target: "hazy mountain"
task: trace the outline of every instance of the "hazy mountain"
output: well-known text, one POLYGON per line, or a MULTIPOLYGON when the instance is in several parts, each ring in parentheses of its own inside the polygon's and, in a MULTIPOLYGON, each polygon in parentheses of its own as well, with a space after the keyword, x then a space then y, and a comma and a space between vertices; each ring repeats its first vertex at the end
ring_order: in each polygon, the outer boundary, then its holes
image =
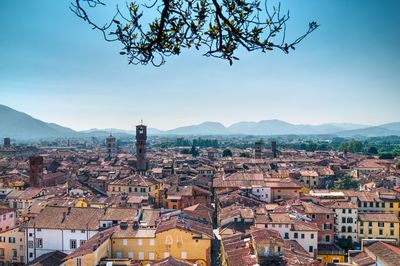
POLYGON ((76 133, 74 130, 67 128, 51 123, 47 123, 40 120, 34 118, 22 112, 17 111, 4 105, 0 105, 0 137, 8 137, 25 139, 44 138, 64 136, 68 136, 76 133))
MULTIPOLYGON (((227 135, 232 134, 255 135, 285 135, 296 134, 301 135, 324 134, 332 134, 344 137, 361 136, 371 137, 376 136, 400 135, 400 122, 389 123, 378 126, 370 126, 347 123, 330 123, 318 125, 310 125, 292 124, 284 121, 276 120, 264 120, 257 122, 241 122, 233 124, 227 128, 223 124, 216 122, 205 122, 200 124, 180 127, 170 130, 163 131, 153 128, 148 128, 148 135, 227 135)), ((105 137, 111 133, 118 137, 131 137, 135 134, 135 130, 127 130, 111 128, 103 129, 99 129, 95 128, 78 132, 66 127, 61 126, 57 124, 44 122, 22 112, 17 111, 4 105, 0 105, 0 137, 10 137, 16 139, 31 139, 44 138, 67 137, 105 137)))
POLYGON ((386 129, 397 131, 400 131, 400 122, 395 122, 393 123, 389 123, 381 125, 379 126, 386 129))
POLYGON ((164 134, 183 135, 226 135, 231 133, 223 124, 216 122, 205 122, 200 124, 175 128, 175 129, 164 131, 164 134))
POLYGON ((316 125, 309 125, 293 124, 283 121, 274 119, 276 120, 265 120, 257 122, 242 122, 236 123, 227 128, 232 132, 239 134, 266 135, 274 135, 297 134, 331 134, 331 133, 345 130, 366 127, 362 125, 339 123, 335 123, 316 125))
POLYGON ((129 130, 113 128, 105 128, 103 129, 93 128, 88 130, 78 131, 81 133, 86 133, 103 132, 107 132, 109 135, 110 133, 114 135, 116 133, 133 134, 135 134, 135 131, 133 130, 129 130))
POLYGON ((400 130, 392 130, 385 128, 381 126, 375 126, 373 127, 369 127, 360 129, 348 130, 334 133, 337 135, 343 137, 362 136, 369 137, 386 136, 395 135, 400 136, 400 130))

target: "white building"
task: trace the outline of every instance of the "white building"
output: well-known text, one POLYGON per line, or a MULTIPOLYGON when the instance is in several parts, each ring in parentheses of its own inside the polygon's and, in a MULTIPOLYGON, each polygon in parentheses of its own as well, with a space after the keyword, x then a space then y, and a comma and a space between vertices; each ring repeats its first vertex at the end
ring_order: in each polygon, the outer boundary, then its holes
POLYGON ((251 192, 251 194, 255 195, 259 200, 270 203, 272 201, 271 194, 271 187, 252 187, 251 192))
POLYGON ((333 209, 335 214, 335 237, 345 239, 350 239, 354 242, 358 242, 357 226, 358 216, 358 210, 357 205, 349 201, 336 201, 332 205, 328 206, 333 209))
POLYGON ((317 253, 318 243, 318 226, 305 216, 297 215, 299 214, 279 213, 272 213, 267 215, 268 217, 266 222, 258 223, 256 218, 256 228, 266 228, 278 231, 282 237, 287 240, 294 240, 298 242, 310 255, 314 257, 317 253))
POLYGON ((122 220, 127 221, 135 219, 136 213, 136 209, 128 209, 110 208, 106 209, 90 208, 53 207, 47 207, 33 219, 29 221, 26 227, 27 247, 27 257, 29 262, 44 254, 57 250, 69 254, 98 232, 101 228, 101 224, 105 221, 115 221, 111 224, 117 224, 122 220))

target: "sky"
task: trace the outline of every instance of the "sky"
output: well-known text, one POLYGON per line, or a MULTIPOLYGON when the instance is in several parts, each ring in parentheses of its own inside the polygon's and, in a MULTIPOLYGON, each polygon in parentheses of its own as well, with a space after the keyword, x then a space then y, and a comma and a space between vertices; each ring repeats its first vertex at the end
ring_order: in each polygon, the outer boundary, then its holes
MULTIPOLYGON (((167 63, 161 67, 128 65, 127 59, 119 54, 121 47, 118 43, 105 42, 100 33, 92 30, 89 25, 75 16, 69 9, 70 0, 0 0, 0 103, 47 122, 52 122, 78 130, 94 128, 112 128, 131 129, 143 119, 144 123, 153 128, 167 129, 209 121, 217 121, 227 126, 235 122, 278 119, 297 124, 318 124, 334 122, 343 122, 376 125, 400 121, 400 17, 398 13, 400 1, 344 0, 327 1, 305 0, 281 1, 282 8, 290 11, 291 18, 288 24, 289 36, 298 36, 306 30, 309 21, 315 20, 320 24, 319 28, 297 46, 296 50, 287 55, 279 51, 267 53, 240 51, 240 60, 230 67, 227 62, 203 56, 194 49, 177 56, 167 58, 167 63)), ((98 12, 95 18, 104 19, 109 15, 98 12)))

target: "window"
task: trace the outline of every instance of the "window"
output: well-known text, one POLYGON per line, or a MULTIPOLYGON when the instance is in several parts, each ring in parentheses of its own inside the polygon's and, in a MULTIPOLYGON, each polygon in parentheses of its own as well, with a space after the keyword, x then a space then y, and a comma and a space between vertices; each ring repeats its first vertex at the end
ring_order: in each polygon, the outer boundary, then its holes
POLYGON ((164 252, 164 258, 168 258, 170 256, 169 253, 170 252, 164 252))
POLYGON ((330 242, 330 235, 326 235, 325 237, 325 241, 328 242, 330 242))
POLYGON ((313 246, 309 246, 309 252, 313 252, 313 246))
POLYGON ((138 256, 139 260, 144 260, 144 252, 138 252, 138 256))
POLYGON ((348 212, 350 215, 352 213, 352 209, 349 209, 348 212))
POLYGON ((33 248, 33 242, 34 241, 30 240, 28 242, 28 248, 33 248))
POLYGON ((134 252, 128 252, 128 257, 129 259, 133 259, 134 257, 134 252))
POLYGON ((342 217, 342 223, 346 223, 346 218, 344 217, 342 217))
POLYGON ((390 231, 390 235, 393 236, 394 234, 394 230, 392 228, 390 231))
POLYGON ((383 235, 383 229, 379 229, 379 235, 383 235))
POLYGON ((41 238, 36 238, 36 248, 43 248, 43 239, 41 238))
POLYGON ((347 223, 353 223, 353 218, 352 217, 348 217, 347 219, 347 223))
POLYGON ((82 259, 80 258, 76 258, 76 266, 82 266, 82 259))
POLYGON ((121 259, 122 257, 122 252, 118 251, 116 253, 116 258, 121 259))
POLYGON ((289 239, 289 233, 287 232, 285 232, 284 237, 285 239, 289 239))
POLYGON ((393 206, 393 202, 390 203, 390 208, 391 208, 395 207, 393 206))
POLYGON ((154 260, 155 258, 155 254, 153 252, 149 252, 149 258, 150 260, 154 260))
POLYGON ((372 229, 369 229, 368 232, 368 234, 372 234, 372 229))
POLYGON ((369 206, 372 208, 373 206, 373 202, 370 202, 369 206))
POLYGON ((86 231, 85 230, 81 230, 81 233, 85 233, 86 231))
POLYGON ((304 239, 305 238, 305 234, 301 234, 301 239, 304 239))
POLYGON ((346 232, 346 227, 344 226, 341 227, 341 232, 346 232))
POLYGON ((394 223, 392 221, 390 224, 391 229, 392 228, 394 227, 394 223))
POLYGON ((80 240, 80 246, 82 246, 86 241, 87 240, 80 240))
POLYGON ((9 243, 15 243, 16 242, 15 237, 9 237, 9 243))
POLYGON ((154 239, 150 239, 149 242, 150 246, 154 246, 154 239))
POLYGON ((369 226, 372 227, 372 222, 368 222, 369 226))
POLYGON ((328 213, 326 216, 326 219, 330 219, 330 215, 328 213))
POLYGON ((352 227, 350 226, 347 227, 347 232, 350 233, 352 232, 352 227))
POLYGON ((346 213, 345 209, 342 209, 342 213, 345 214, 346 213))
POLYGON ((4 237, 0 237, 0 242, 6 242, 6 238, 4 237))
POLYGON ((75 233, 75 229, 73 229, 72 228, 71 233, 75 233))
POLYGON ((382 208, 385 208, 385 202, 382 202, 382 208))
POLYGON ((378 227, 384 227, 384 222, 378 222, 378 227))
POLYGON ((127 239, 123 239, 123 241, 122 241, 124 246, 128 245, 127 244, 127 239))
POLYGON ((181 259, 186 259, 187 257, 187 252, 186 251, 182 251, 181 254, 181 259))
POLYGON ((297 239, 298 237, 298 233, 294 233, 294 238, 297 239))
POLYGON ((70 242, 70 249, 72 250, 76 249, 77 245, 77 241, 73 239, 71 239, 70 242))
POLYGON ((367 206, 367 202, 364 202, 363 204, 365 209, 367 206))
POLYGON ((0 257, 4 257, 4 248, 0 248, 0 257))
POLYGON ((142 239, 138 239, 138 246, 142 246, 143 244, 143 243, 142 239))
POLYGON ((314 235, 315 234, 311 233, 311 239, 314 239, 314 235))
POLYGON ((17 259, 17 250, 16 249, 12 249, 12 257, 13 259, 17 259))
POLYGON ((364 234, 364 229, 361 228, 360 230, 360 234, 364 234))

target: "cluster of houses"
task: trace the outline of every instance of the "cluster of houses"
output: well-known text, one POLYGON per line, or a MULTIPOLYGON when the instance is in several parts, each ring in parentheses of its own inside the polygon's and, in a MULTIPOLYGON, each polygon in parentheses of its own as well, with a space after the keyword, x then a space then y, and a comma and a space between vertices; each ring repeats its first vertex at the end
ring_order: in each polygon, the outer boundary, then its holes
POLYGON ((400 170, 395 167, 399 159, 383 160, 360 154, 329 152, 309 152, 297 150, 246 150, 251 156, 240 156, 245 151, 232 148, 232 157, 222 157, 223 149, 203 148, 197 157, 181 153, 183 147, 161 148, 148 147, 140 134, 146 134, 146 127, 139 125, 135 154, 125 147, 117 147, 113 136, 108 137, 105 144, 88 149, 73 147, 36 147, 33 154, 17 153, 15 148, 0 158, 0 265, 196 265, 224 265, 228 266, 261 265, 400 265, 400 170), (359 186, 335 191, 333 185, 345 176, 351 177, 359 186))

